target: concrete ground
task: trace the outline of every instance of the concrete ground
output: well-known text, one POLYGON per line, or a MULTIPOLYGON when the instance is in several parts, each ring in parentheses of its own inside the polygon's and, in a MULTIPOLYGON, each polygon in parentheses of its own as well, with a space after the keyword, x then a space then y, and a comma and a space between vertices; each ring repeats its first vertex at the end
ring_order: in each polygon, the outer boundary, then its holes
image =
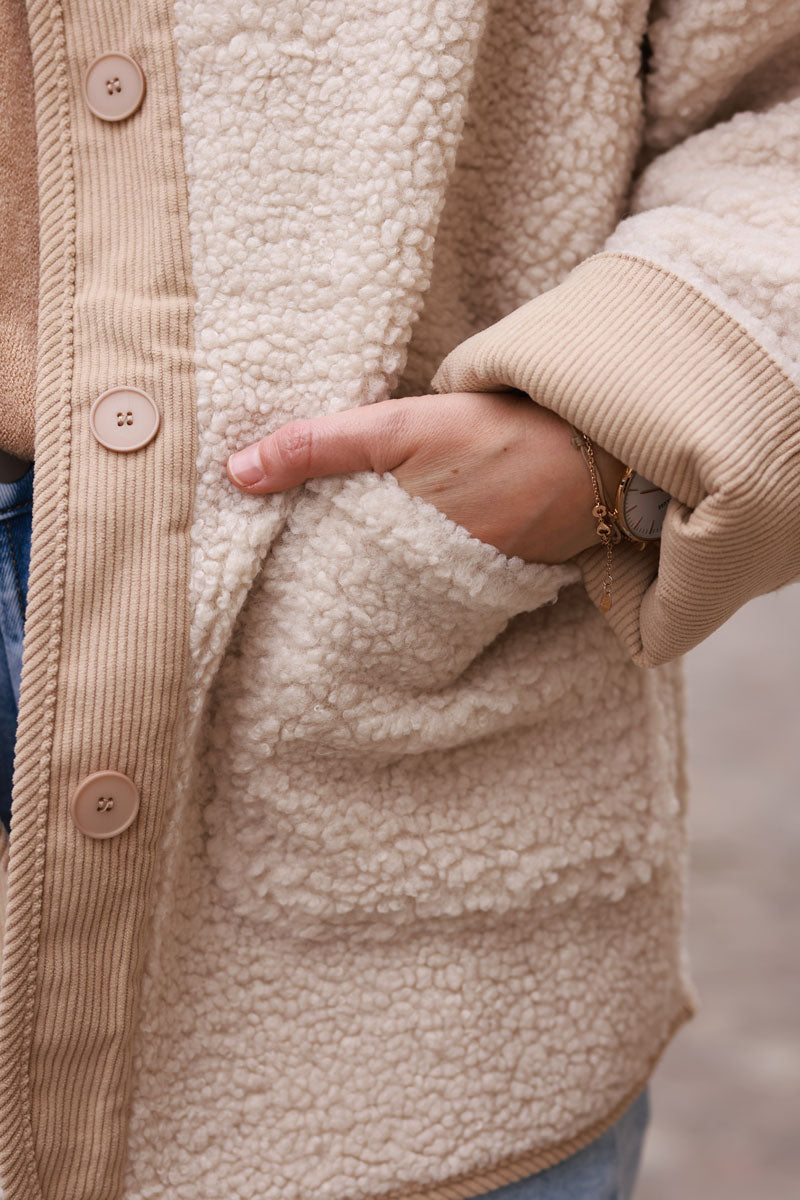
POLYGON ((685 659, 689 710, 692 853, 688 941, 701 1005, 698 1016, 678 1034, 657 1071, 652 1089, 653 1117, 635 1200, 797 1200, 800 1195, 800 736, 800 584, 752 601, 685 659))

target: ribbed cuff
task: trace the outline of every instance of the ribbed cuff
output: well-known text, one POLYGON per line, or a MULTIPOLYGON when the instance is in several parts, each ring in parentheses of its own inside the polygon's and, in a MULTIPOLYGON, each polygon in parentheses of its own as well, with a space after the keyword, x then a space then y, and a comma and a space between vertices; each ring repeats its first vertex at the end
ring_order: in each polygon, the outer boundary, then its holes
MULTIPOLYGON (((800 459, 800 393, 766 351, 732 318, 679 276, 637 256, 603 253, 584 261, 565 281, 454 348, 438 367, 430 387, 437 392, 519 389, 570 422, 673 496, 660 545, 641 552, 627 542, 615 548, 614 601, 606 617, 631 657, 641 666, 654 666, 678 657, 711 633, 746 600, 800 576, 800 555, 797 464, 800 459)), ((577 556, 589 595, 598 603, 605 553, 601 546, 577 556)))

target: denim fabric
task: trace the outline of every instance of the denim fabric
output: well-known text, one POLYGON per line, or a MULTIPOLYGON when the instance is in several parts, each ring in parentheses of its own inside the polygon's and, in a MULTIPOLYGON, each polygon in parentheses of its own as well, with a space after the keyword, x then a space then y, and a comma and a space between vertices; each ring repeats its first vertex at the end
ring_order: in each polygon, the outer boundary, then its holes
POLYGON ((631 1200, 649 1116, 649 1095, 646 1087, 634 1102, 611 1128, 584 1148, 555 1166, 528 1178, 483 1194, 478 1200, 587 1200, 631 1200))
POLYGON ((0 818, 8 832, 10 826, 12 777, 19 697, 25 608, 26 604, 30 555, 34 468, 33 462, 23 476, 13 482, 0 482, 0 818))

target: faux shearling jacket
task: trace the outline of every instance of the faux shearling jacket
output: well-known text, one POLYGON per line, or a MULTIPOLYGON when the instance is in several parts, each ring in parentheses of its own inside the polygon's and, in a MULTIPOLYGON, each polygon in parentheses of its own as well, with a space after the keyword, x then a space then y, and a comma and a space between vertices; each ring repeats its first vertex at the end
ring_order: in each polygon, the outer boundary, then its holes
MULTIPOLYGON (((680 657, 749 598, 800 576, 799 9, 787 0, 662 0, 650 14, 645 0, 381 0, 368 4, 336 0, 28 0, 35 128, 2 178, 25 181, 24 146, 35 146, 36 238, 18 245, 6 341, 36 354, 4 383, 5 448, 35 454, 33 534, 10 840, 3 850, 4 923, 0 985, 0 1179, 4 1200, 368 1200, 464 1200, 557 1162, 599 1134, 635 1096, 694 1003, 682 951, 686 795, 680 657), (599 612, 602 548, 557 566, 508 559, 385 476, 366 473, 314 482, 283 496, 246 496, 226 481, 226 456, 291 418, 422 392, 515 388, 557 411, 672 494, 659 553, 620 546, 613 609, 599 612), (132 116, 111 122, 86 106, 84 72, 109 51, 130 55, 143 70, 144 98, 132 116), (92 406, 112 388, 138 388, 152 399, 160 424, 141 448, 127 452, 98 437, 92 406), (84 781, 99 771, 126 776, 122 793, 110 775, 93 814, 74 806, 84 781)), ((24 126, 26 94, 9 104, 24 126)))

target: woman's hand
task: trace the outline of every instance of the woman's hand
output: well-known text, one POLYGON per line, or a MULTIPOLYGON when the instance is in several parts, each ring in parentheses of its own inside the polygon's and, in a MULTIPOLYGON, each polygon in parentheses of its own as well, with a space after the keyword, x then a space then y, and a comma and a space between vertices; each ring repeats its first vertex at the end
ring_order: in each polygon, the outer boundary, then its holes
MULTIPOLYGON (((530 562, 558 563, 599 542, 591 512, 594 502, 589 470, 581 452, 571 443, 572 431, 563 419, 519 392, 463 392, 398 398, 287 424, 228 458, 227 471, 231 482, 252 495, 285 491, 312 478, 368 470, 392 473, 404 490, 433 504, 478 539, 491 544, 508 556, 516 555, 530 562)), ((610 501, 625 465, 596 446, 596 459, 610 501)))

